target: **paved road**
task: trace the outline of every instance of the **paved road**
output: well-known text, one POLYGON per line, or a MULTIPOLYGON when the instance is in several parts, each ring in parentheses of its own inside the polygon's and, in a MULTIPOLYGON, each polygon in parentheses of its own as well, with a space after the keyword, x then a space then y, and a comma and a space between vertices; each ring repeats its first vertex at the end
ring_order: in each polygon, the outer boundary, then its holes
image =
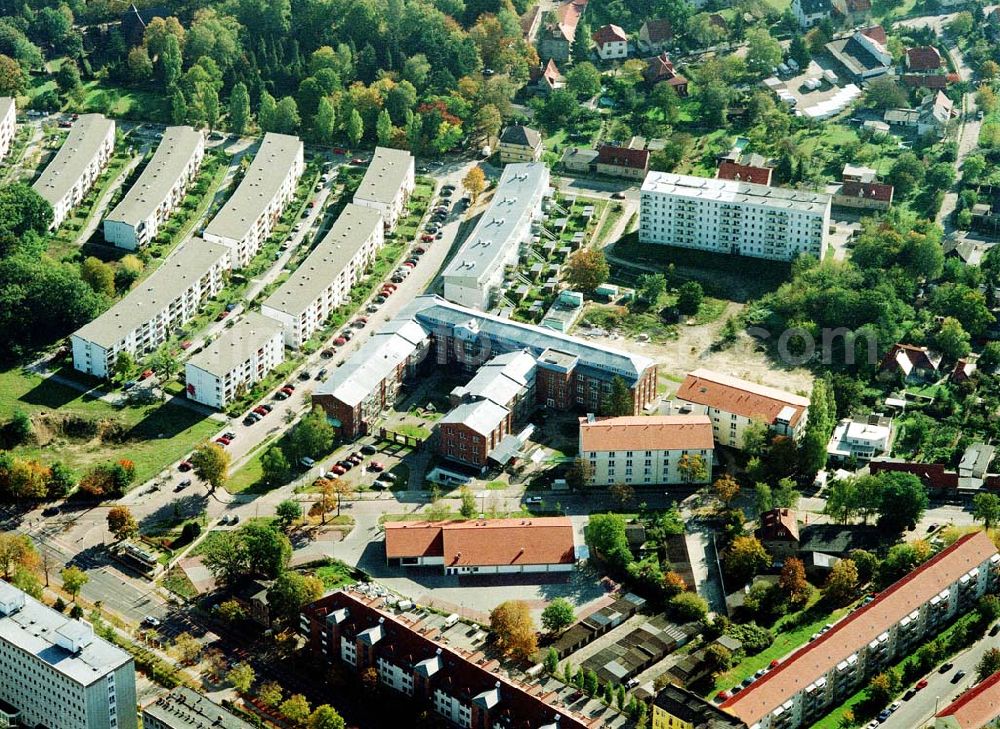
MULTIPOLYGON (((956 170, 956 183, 947 191, 936 221, 943 226, 946 234, 951 234, 956 230, 952 218, 958 199, 959 180, 962 165, 968 154, 977 148, 981 125, 981 121, 977 117, 977 107, 974 93, 965 93, 962 98, 957 139, 958 148, 954 165, 956 170)), ((966 62, 963 54, 955 46, 950 46, 947 51, 962 81, 971 81, 973 74, 972 70, 966 62)))
POLYGON ((880 726, 886 729, 914 729, 928 725, 936 711, 944 708, 962 693, 972 686, 975 680, 976 666, 984 653, 995 645, 995 639, 986 638, 975 644, 964 653, 950 660, 955 666, 943 674, 936 670, 927 676, 928 686, 919 692, 908 701, 903 701, 900 708, 880 726), (956 683, 952 682, 958 670, 965 670, 967 675, 956 683))

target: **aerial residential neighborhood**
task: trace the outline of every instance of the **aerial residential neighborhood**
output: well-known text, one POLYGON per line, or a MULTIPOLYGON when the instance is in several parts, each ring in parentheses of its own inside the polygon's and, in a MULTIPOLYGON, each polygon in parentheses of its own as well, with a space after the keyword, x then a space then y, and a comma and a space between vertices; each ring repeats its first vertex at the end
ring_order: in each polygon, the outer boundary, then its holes
POLYGON ((42 1, 5 9, 0 25, 0 726, 64 729, 380 729, 384 727, 499 729, 982 729, 1000 723, 1000 7, 964 0, 445 0, 115 3, 42 1))

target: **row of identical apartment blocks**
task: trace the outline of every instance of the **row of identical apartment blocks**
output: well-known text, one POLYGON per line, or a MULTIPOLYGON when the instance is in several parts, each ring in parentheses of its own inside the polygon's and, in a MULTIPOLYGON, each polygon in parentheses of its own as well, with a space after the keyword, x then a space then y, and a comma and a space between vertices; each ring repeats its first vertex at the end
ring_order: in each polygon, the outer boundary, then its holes
POLYGON ((50 729, 137 729, 135 666, 130 654, 96 635, 90 624, 72 619, 42 604, 7 582, 0 581, 0 726, 46 727, 50 729))
MULTIPOLYGON (((263 303, 261 315, 249 316, 228 329, 186 365, 187 395, 192 399, 220 410, 284 361, 284 347, 300 348, 325 322, 333 310, 348 300, 351 291, 386 240, 382 205, 396 221, 414 189, 414 161, 408 152, 378 149, 361 185, 371 204, 363 205, 357 195, 298 269, 263 303)), ((302 141, 286 135, 266 134, 256 157, 235 192, 203 232, 204 238, 191 238, 180 246, 158 270, 104 314, 71 335, 75 369, 103 378, 112 376, 117 356, 123 351, 139 358, 166 342, 175 331, 191 320, 225 285, 229 271, 243 268, 260 248, 292 199, 303 170, 302 141)))
POLYGON ((982 531, 964 537, 876 596, 875 600, 852 613, 824 635, 803 647, 771 672, 722 704, 720 708, 742 720, 751 729, 794 729, 809 726, 862 688, 867 679, 899 662, 941 631, 953 619, 974 609, 982 595, 996 592, 1000 582, 1000 556, 990 538, 982 531))
POLYGON ((188 187, 195 178, 204 158, 205 142, 203 133, 188 126, 175 126, 166 129, 156 151, 139 177, 119 203, 103 221, 103 235, 108 243, 133 251, 147 245, 155 238, 163 224, 182 202, 188 187))
POLYGON ((732 180, 703 178, 666 172, 649 172, 641 188, 639 239, 641 243, 660 244, 772 260, 791 261, 804 253, 822 261, 826 251, 831 202, 829 195, 732 180))
POLYGON ((51 229, 57 229, 75 207, 81 203, 108 164, 114 152, 116 133, 116 123, 100 114, 83 114, 75 121, 61 147, 33 185, 33 189, 52 206, 53 214, 51 229))
POLYGON ((17 123, 16 116, 17 112, 15 99, 11 97, 0 97, 0 160, 3 160, 11 151, 16 133, 17 129, 17 123))

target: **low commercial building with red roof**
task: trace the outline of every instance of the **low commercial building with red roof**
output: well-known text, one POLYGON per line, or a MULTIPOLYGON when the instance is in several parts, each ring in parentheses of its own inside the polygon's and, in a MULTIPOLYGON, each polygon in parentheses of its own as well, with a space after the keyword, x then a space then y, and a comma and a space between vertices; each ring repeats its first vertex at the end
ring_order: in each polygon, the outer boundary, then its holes
MULTIPOLYGON (((410 698, 454 725, 462 727, 503 727, 507 729, 587 729, 589 722, 556 704, 557 695, 511 681, 504 675, 491 669, 497 666, 496 661, 490 662, 480 653, 461 652, 436 637, 436 630, 421 627, 408 617, 375 608, 375 602, 339 590, 303 608, 299 628, 307 639, 311 651, 317 659, 343 667, 360 676, 373 669, 380 685, 410 698)), ((406 724, 387 720, 386 725, 413 725, 413 716, 406 724)))
POLYGON ((765 167, 758 167, 750 165, 741 164, 727 160, 721 160, 715 176, 719 179, 725 179, 746 182, 763 185, 770 185, 772 177, 773 168, 765 167))
POLYGON ((676 400, 682 411, 705 414, 711 418, 715 440, 718 444, 738 449, 742 449, 745 430, 753 423, 763 423, 773 432, 796 439, 804 432, 808 416, 809 398, 705 369, 698 369, 688 374, 676 393, 676 400))
POLYGON ((937 48, 930 46, 921 46, 907 49, 906 53, 905 62, 906 69, 911 72, 924 72, 937 71, 941 68, 943 64, 941 55, 937 48))
POLYGON ((995 591, 1000 573, 1000 555, 990 538, 983 531, 966 535, 881 593, 870 603, 852 613, 814 641, 809 642, 764 676, 722 703, 720 708, 743 721, 752 729, 795 729, 812 724, 863 686, 867 678, 899 661, 936 633, 953 618, 974 608, 979 598, 988 591, 995 591))
POLYGON ((997 722, 1000 718, 1000 672, 996 672, 960 696, 953 702, 935 715, 934 729, 980 729, 990 726, 997 726, 997 722))
POLYGON ((598 154, 595 160, 596 172, 600 174, 639 180, 645 178, 649 168, 650 151, 646 149, 639 149, 609 145, 603 145, 598 150, 598 154))
POLYGON ((712 424, 708 415, 650 416, 634 416, 599 418, 589 415, 580 419, 579 436, 579 451, 581 460, 587 464, 589 484, 596 486, 610 486, 618 483, 651 485, 655 484, 706 483, 710 482, 714 448, 712 424), (687 467, 695 456, 701 459, 704 469, 700 476, 695 475, 699 469, 687 467))
POLYGON ((443 522, 385 522, 385 545, 387 564, 401 566, 440 566, 447 575, 571 572, 575 565, 575 542, 572 521, 566 517, 483 519, 443 522))
POLYGON ((603 60, 614 60, 628 57, 628 38, 623 29, 619 26, 612 24, 603 26, 593 33, 592 37, 598 56, 603 60))

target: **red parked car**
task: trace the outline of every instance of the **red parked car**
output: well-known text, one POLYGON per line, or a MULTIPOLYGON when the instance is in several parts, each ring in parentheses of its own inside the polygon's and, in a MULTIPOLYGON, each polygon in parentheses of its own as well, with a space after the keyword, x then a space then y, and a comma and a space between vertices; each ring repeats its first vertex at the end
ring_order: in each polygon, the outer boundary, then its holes
POLYGON ((336 464, 330 468, 331 472, 337 475, 342 475, 346 473, 346 469, 344 469, 340 464, 336 464))
POLYGON ((344 148, 340 147, 334 147, 332 151, 333 151, 334 154, 342 155, 346 155, 350 152, 344 148))
POLYGON ((222 436, 215 439, 215 442, 225 446, 229 445, 231 443, 231 439, 222 436))
POLYGON ((372 471, 379 472, 384 471, 384 464, 378 461, 371 461, 368 465, 368 469, 372 471))
POLYGON ((333 341, 334 345, 338 346, 342 346, 347 343, 347 341, 344 337, 340 336, 342 337, 338 337, 333 341))
POLYGON ((183 459, 178 466, 178 470, 182 472, 186 472, 192 470, 193 466, 189 461, 183 459))
POLYGON ((431 234, 423 234, 420 239, 424 242, 430 243, 434 241, 434 236, 431 234))
POLYGON ((145 369, 141 374, 139 378, 140 380, 144 380, 152 377, 154 373, 152 369, 145 369))
POLYGON ((262 406, 257 406, 252 411, 262 416, 266 416, 269 412, 269 410, 262 406))
POLYGON ((182 350, 186 350, 190 348, 192 346, 192 342, 189 340, 184 340, 180 345, 180 346, 182 350))

